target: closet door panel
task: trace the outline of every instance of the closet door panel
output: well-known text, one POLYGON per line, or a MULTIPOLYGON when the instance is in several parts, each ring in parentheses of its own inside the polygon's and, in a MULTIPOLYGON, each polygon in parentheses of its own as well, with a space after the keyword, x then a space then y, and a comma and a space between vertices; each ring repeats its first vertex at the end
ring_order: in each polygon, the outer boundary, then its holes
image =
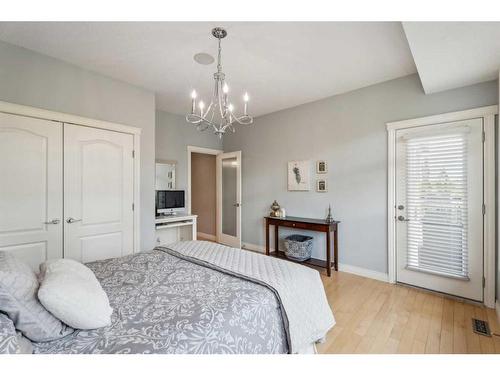
POLYGON ((65 257, 85 262, 122 256, 133 252, 133 212, 132 208, 133 198, 133 135, 80 126, 64 124, 64 151, 65 223, 65 257))
POLYGON ((0 250, 11 251, 17 256, 30 264, 36 270, 40 263, 51 258, 61 258, 63 254, 62 245, 63 231, 62 218, 63 190, 62 181, 62 123, 15 115, 0 113, 0 250))

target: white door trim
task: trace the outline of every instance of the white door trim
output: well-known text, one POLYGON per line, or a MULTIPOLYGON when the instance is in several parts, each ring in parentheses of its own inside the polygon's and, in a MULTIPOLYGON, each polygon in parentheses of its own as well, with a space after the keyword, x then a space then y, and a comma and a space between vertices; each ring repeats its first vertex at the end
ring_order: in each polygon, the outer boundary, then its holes
POLYGON ((396 214, 395 210, 396 176, 395 170, 396 154, 396 140, 395 136, 396 130, 428 125, 478 118, 483 118, 485 140, 483 149, 484 165, 484 202, 486 209, 483 225, 484 251, 484 275, 485 279, 484 294, 484 304, 491 308, 495 308, 495 264, 496 222, 495 211, 496 203, 495 180, 495 117, 498 113, 498 105, 489 106, 419 118, 387 123, 386 127, 388 132, 388 249, 388 266, 389 282, 396 283, 396 224, 395 220, 396 214))
POLYGON ((191 211, 191 153, 197 153, 213 155, 217 155, 224 152, 223 150, 217 149, 213 149, 195 146, 188 145, 187 148, 187 206, 187 213, 189 214, 193 213, 191 211))
POLYGON ((99 120, 58 112, 1 101, 0 102, 0 112, 28 117, 36 118, 70 124, 90 127, 119 132, 123 133, 132 134, 134 138, 134 230, 134 253, 140 251, 140 182, 140 142, 141 128, 115 123, 99 120))

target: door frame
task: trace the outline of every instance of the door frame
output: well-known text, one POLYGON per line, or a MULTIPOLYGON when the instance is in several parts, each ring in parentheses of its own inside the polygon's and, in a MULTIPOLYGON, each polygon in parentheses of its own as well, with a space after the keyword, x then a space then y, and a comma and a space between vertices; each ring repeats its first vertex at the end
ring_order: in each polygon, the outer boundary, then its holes
MULTIPOLYGON (((212 155, 217 155, 223 153, 223 150, 218 149, 214 149, 201 147, 188 145, 187 148, 187 206, 187 212, 190 216, 192 214, 191 209, 191 171, 192 153, 198 153, 212 155)), ((217 201, 216 204, 217 206, 217 201)), ((216 219, 217 221, 217 216, 216 219)))
POLYGON ((141 251, 140 235, 141 231, 140 210, 141 206, 140 191, 140 164, 141 160, 140 155, 140 140, 142 129, 137 127, 83 117, 65 113, 47 110, 39 108, 0 101, 0 112, 16 115, 41 119, 53 121, 64 124, 65 123, 75 125, 90 127, 133 135, 134 181, 133 217, 134 229, 133 253, 141 251))
POLYGON ((412 119, 387 123, 386 127, 388 134, 388 183, 387 187, 388 195, 387 219, 388 263, 388 278, 390 283, 396 283, 397 264, 396 253, 396 136, 397 130, 429 125, 479 118, 483 119, 484 142, 483 151, 483 196, 485 208, 485 213, 483 217, 483 240, 484 264, 483 268, 484 284, 484 305, 491 308, 495 308, 495 287, 496 265, 495 259, 496 231, 496 189, 495 134, 495 117, 498 113, 498 105, 488 106, 412 119))

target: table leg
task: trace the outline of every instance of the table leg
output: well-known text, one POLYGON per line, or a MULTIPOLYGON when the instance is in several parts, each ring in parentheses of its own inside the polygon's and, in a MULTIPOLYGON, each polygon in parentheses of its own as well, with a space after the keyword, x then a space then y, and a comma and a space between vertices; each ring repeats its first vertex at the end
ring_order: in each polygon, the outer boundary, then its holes
POLYGON ((338 240, 337 229, 335 229, 334 232, 334 265, 335 271, 338 271, 338 240))
POLYGON ((270 254, 270 250, 269 245, 270 245, 269 230, 269 225, 266 220, 266 255, 268 255, 270 254))
POLYGON ((326 241, 327 263, 327 276, 330 277, 331 275, 331 240, 330 231, 327 231, 326 234, 326 241))
POLYGON ((279 226, 277 225, 275 225, 275 248, 276 256, 280 255, 279 254, 278 252, 279 248, 279 229, 278 231, 279 226))

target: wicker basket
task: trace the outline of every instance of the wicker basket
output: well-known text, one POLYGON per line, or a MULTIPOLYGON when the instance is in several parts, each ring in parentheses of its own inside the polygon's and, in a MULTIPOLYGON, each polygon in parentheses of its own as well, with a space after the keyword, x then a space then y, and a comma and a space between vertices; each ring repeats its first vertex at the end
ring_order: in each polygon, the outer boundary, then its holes
POLYGON ((304 261, 311 258, 313 238, 309 236, 299 235, 291 235, 286 237, 284 241, 285 249, 285 254, 289 259, 300 261, 304 261))

